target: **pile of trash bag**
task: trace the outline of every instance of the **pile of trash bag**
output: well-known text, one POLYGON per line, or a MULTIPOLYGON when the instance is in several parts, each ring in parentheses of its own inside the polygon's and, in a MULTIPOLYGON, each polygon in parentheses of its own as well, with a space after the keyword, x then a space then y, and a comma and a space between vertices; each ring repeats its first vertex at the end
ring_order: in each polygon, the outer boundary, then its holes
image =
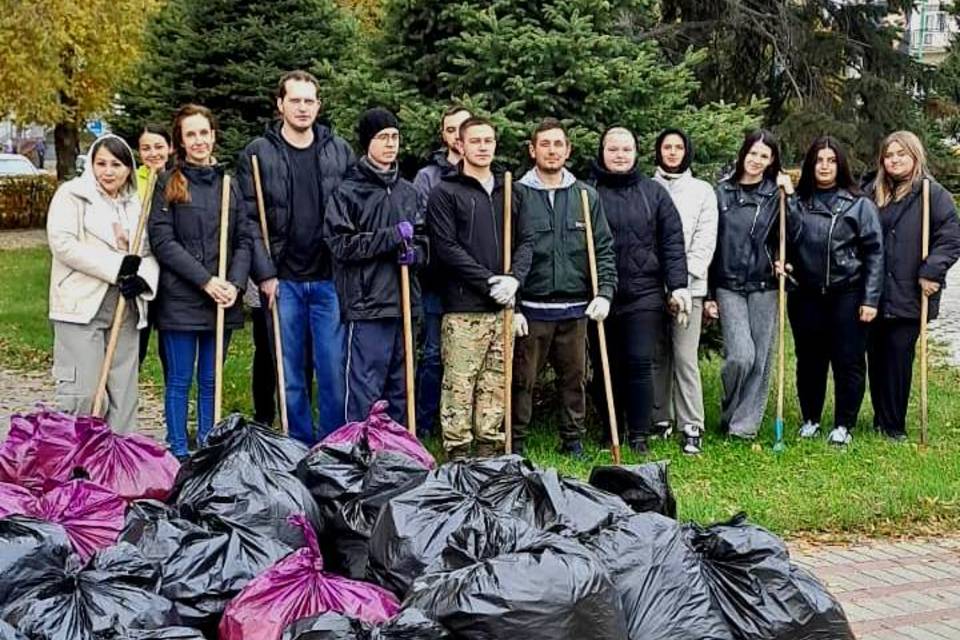
POLYGON ((116 493, 126 500, 149 498, 164 500, 168 496, 180 465, 164 446, 147 437, 137 434, 115 434, 103 419, 90 416, 79 417, 55 411, 40 411, 29 414, 12 416, 9 435, 0 448, 0 481, 20 485, 39 495, 49 481, 64 482, 78 476, 88 479, 116 493))
POLYGON ((71 552, 70 543, 65 530, 59 525, 21 516, 0 517, 0 608, 17 599, 25 592, 46 579, 47 573, 57 567, 65 565, 71 552))
POLYGON ((605 466, 594 467, 591 471, 589 482, 594 487, 619 496, 637 513, 654 512, 676 520, 677 505, 669 483, 667 462, 661 461, 639 465, 605 466))
POLYGON ((435 459, 423 445, 405 428, 391 419, 387 412, 389 402, 381 400, 374 403, 366 419, 358 422, 347 423, 324 438, 320 444, 329 445, 345 444, 353 445, 362 443, 368 451, 375 453, 385 451, 401 453, 414 460, 427 469, 433 469, 436 465, 435 459))
POLYGON ((31 640, 39 638, 46 640, 97 640, 100 634, 123 629, 162 629, 180 623, 174 604, 159 594, 160 574, 156 565, 146 560, 134 546, 122 543, 96 553, 90 560, 84 563, 74 554, 63 564, 37 566, 38 575, 32 584, 0 607, 0 618, 31 640))
POLYGON ((281 640, 452 640, 452 636, 441 626, 428 618, 417 609, 407 608, 385 624, 375 626, 335 613, 327 613, 299 620, 286 628, 281 640))
POLYGON ((312 526, 304 516, 291 516, 292 524, 302 528, 309 544, 285 558, 249 583, 227 607, 219 627, 219 640, 280 640, 284 629, 299 618, 327 612, 341 613, 363 622, 377 624, 386 622, 398 612, 399 604, 392 594, 374 585, 348 579, 324 572, 322 555, 312 526))

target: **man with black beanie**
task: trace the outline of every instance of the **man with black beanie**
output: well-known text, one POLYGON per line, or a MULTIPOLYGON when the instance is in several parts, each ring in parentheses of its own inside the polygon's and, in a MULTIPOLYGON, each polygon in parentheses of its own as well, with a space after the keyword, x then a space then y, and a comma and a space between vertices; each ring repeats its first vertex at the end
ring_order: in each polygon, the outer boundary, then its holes
MULTIPOLYGON (((419 266, 427 262, 427 242, 423 232, 423 202, 412 184, 399 176, 397 160, 400 148, 399 124, 395 115, 380 107, 362 113, 357 128, 358 141, 363 154, 327 203, 323 235, 333 259, 333 270, 342 318, 347 330, 345 403, 347 422, 365 419, 373 404, 382 398, 389 402, 388 414, 397 422, 405 422, 406 406, 400 277, 400 265, 419 266)), ((415 278, 411 278, 411 304, 416 312, 419 294, 415 278)))

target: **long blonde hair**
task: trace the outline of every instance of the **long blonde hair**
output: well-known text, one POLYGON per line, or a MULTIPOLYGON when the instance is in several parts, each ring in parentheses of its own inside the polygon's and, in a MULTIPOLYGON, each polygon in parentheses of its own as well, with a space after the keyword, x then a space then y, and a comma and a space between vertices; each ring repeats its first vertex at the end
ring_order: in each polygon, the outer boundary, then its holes
POLYGON ((902 130, 890 134, 885 138, 880 146, 877 162, 877 174, 874 184, 874 198, 878 207, 883 207, 889 204, 900 200, 910 193, 915 185, 923 178, 929 175, 925 150, 920 140, 913 132, 902 130), (897 143, 914 159, 914 167, 909 179, 897 182, 886 172, 884 165, 884 157, 888 148, 893 143, 897 143))

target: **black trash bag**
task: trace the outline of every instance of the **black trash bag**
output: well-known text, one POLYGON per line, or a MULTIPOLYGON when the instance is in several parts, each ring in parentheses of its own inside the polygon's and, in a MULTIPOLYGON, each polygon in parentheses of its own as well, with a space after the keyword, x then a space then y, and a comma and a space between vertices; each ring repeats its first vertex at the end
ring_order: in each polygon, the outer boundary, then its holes
POLYGON ((151 630, 133 629, 121 629, 115 628, 103 633, 96 634, 96 640, 206 640, 206 636, 199 630, 187 627, 168 627, 160 629, 151 630))
POLYGON ((237 530, 254 544, 278 541, 294 550, 306 545, 302 529, 289 523, 288 516, 304 513, 313 526, 319 527, 321 523, 319 512, 309 492, 293 474, 299 461, 307 452, 305 445, 274 432, 268 428, 245 420, 240 415, 232 415, 213 429, 205 447, 199 451, 181 468, 169 501, 179 506, 186 519, 196 522, 212 519, 221 521, 232 530, 237 530))
POLYGON ((423 613, 415 609, 404 609, 392 620, 381 626, 375 627, 336 613, 327 613, 297 621, 286 628, 281 640, 453 640, 451 636, 440 625, 426 617, 423 613))
POLYGON ((27 640, 24 636, 11 626, 2 620, 0 620, 0 640, 27 640))
POLYGON ((178 625, 180 621, 173 603, 159 594, 160 574, 157 565, 145 559, 135 547, 126 543, 121 543, 96 553, 85 565, 81 565, 78 556, 72 556, 56 576, 32 588, 0 611, 0 616, 29 638, 42 638, 46 640, 96 640, 96 634, 119 629, 157 629, 178 625))
POLYGON ((37 520, 22 516, 8 516, 0 520, 0 609, 12 602, 36 585, 45 583, 60 572, 66 564, 67 559, 72 552, 69 540, 64 529, 58 524, 37 520))
POLYGON ((603 563, 620 597, 630 640, 732 640, 732 635, 723 616, 713 605, 710 591, 703 576, 699 557, 687 544, 685 535, 678 522, 652 512, 631 515, 595 532, 580 537, 581 543, 603 563))
POLYGON ((716 606, 721 610, 736 640, 854 640, 854 636, 840 604, 814 577, 804 570, 791 565, 788 550, 780 538, 760 527, 748 523, 742 513, 729 522, 703 527, 693 524, 684 527, 692 547, 701 555, 706 580, 716 606))
POLYGON ((555 469, 539 470, 530 470, 524 466, 511 464, 506 466, 497 474, 486 480, 475 494, 495 510, 513 515, 540 529, 568 535, 576 535, 590 531, 632 513, 629 507, 618 497, 576 479, 561 477, 555 469))
POLYGON ((120 533, 120 541, 131 543, 139 549, 147 559, 157 562, 162 570, 161 594, 174 602, 184 624, 214 632, 227 603, 253 578, 293 551, 288 545, 258 536, 248 536, 241 530, 235 530, 213 516, 201 525, 185 520, 175 509, 154 501, 136 501, 128 509, 124 530, 120 533))
POLYGON ((493 478, 506 472, 514 474, 521 474, 534 472, 535 468, 532 463, 517 455, 506 455, 493 458, 479 458, 447 463, 430 472, 430 478, 443 481, 462 493, 469 494, 476 494, 483 485, 493 478))
POLYGON ((619 496, 637 513, 652 512, 676 519, 677 509, 676 501, 669 483, 667 462, 659 461, 639 465, 617 466, 601 466, 592 468, 589 483, 593 486, 619 496))
POLYGON ((443 480, 429 480, 389 501, 381 511, 370 539, 370 558, 369 575, 374 582, 392 591, 401 598, 409 591, 415 579, 440 558, 447 549, 451 536, 459 532, 465 541, 469 541, 477 554, 498 555, 503 549, 512 549, 531 527, 517 518, 494 510, 480 498, 460 492, 443 480))
POLYGON ((391 498, 421 483, 429 473, 421 464, 404 454, 390 451, 372 452, 362 443, 355 445, 320 445, 298 464, 297 475, 313 496, 320 510, 323 526, 320 532, 321 547, 326 567, 331 571, 358 580, 364 579, 367 575, 369 538, 381 507, 391 498))
POLYGON ((627 636, 624 616, 617 593, 601 563, 576 541, 545 532, 537 532, 534 539, 520 541, 517 547, 491 558, 474 559, 470 550, 456 548, 461 541, 454 535, 450 548, 439 562, 417 580, 404 606, 418 608, 449 631, 459 640, 487 640, 495 638, 521 638, 525 640, 623 640, 627 636))

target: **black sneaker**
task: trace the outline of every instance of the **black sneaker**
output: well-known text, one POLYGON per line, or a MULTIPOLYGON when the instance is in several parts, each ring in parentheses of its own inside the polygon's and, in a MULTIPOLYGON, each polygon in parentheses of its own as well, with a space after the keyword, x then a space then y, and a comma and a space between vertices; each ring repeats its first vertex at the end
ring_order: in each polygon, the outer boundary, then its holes
POLYGON ((513 439, 511 449, 511 453, 518 456, 525 457, 525 441, 518 439, 513 439))
POLYGON ((702 451, 702 441, 701 428, 696 425, 687 424, 683 426, 682 431, 683 437, 682 452, 687 455, 699 455, 702 451))
POLYGON ((651 437, 656 438, 668 439, 672 436, 673 430, 671 422, 667 421, 661 421, 653 424, 653 432, 651 437))
POLYGON ((560 453, 568 456, 575 460, 582 460, 586 457, 580 440, 572 440, 563 443, 560 448, 560 453))
POLYGON ((629 447, 637 455, 645 456, 649 454, 649 450, 647 438, 646 436, 637 436, 629 438, 629 447))

